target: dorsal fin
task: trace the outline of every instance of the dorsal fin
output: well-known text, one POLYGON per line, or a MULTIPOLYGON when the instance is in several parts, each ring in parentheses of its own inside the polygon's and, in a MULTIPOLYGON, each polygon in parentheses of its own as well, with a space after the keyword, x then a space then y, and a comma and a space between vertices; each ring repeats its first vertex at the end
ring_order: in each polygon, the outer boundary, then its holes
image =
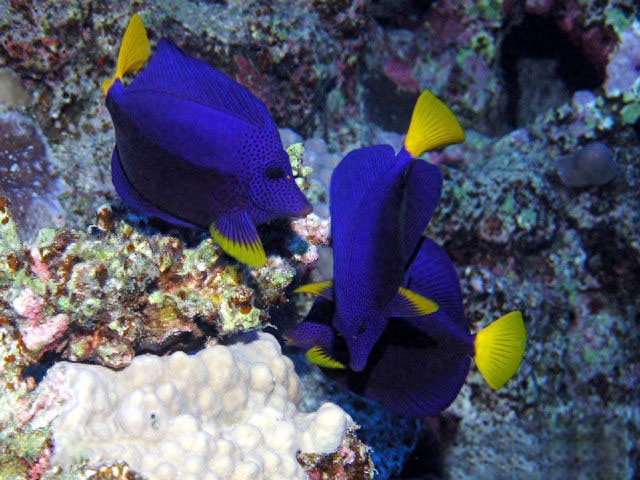
POLYGON ((247 89, 217 69, 198 59, 183 52, 170 40, 164 38, 159 41, 157 51, 144 70, 131 83, 128 88, 128 92, 143 91, 153 91, 170 95, 189 101, 195 102, 235 117, 257 127, 275 126, 265 105, 247 89))
POLYGON ((440 310, 444 310, 448 318, 461 328, 468 333, 468 323, 464 313, 462 292, 457 272, 452 262, 444 249, 431 239, 425 238, 413 262, 406 273, 404 285, 409 289, 414 291, 427 298, 431 299, 439 305, 440 310))
POLYGON ((422 236, 433 216, 441 196, 443 179, 438 167, 424 161, 418 160, 412 162, 407 171, 404 190, 402 224, 403 230, 403 248, 404 252, 403 261, 406 269, 410 260, 414 255, 421 242, 422 236))
MULTIPOLYGON (((388 145, 378 145, 356 149, 347 154, 334 170, 330 184, 330 206, 339 211, 355 212, 360 204, 370 193, 370 189, 375 182, 396 164, 395 154, 392 147, 388 145)), ((347 220, 351 223, 351 219, 347 220)))

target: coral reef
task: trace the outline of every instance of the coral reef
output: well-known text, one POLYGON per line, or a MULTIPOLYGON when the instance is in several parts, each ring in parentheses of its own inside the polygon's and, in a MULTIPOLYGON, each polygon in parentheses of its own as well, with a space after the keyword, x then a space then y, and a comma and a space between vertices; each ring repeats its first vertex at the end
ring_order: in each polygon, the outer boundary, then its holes
POLYGON ((357 442, 353 437, 345 436, 342 441, 336 452, 330 455, 301 452, 297 454, 297 459, 304 468, 309 480, 323 480, 357 478, 365 480, 370 480, 374 478, 374 468, 367 450, 362 444, 357 442))
POLYGON ((0 472, 3 478, 27 478, 27 473, 47 468, 51 452, 50 433, 47 427, 35 428, 28 424, 18 421, 18 410, 22 407, 28 410, 30 404, 24 399, 36 388, 36 383, 32 377, 22 378, 23 371, 36 361, 23 343, 18 332, 10 324, 9 319, 4 313, 0 313, 0 383, 2 389, 0 400, 0 472))
POLYGON ((473 375, 448 413, 458 418, 456 439, 444 459, 448 475, 457 478, 481 478, 489 476, 531 476, 541 471, 573 477, 587 471, 595 478, 632 478, 640 457, 640 447, 634 439, 639 426, 635 401, 638 391, 635 379, 640 359, 637 354, 640 339, 632 333, 640 305, 630 286, 638 283, 640 234, 637 155, 637 134, 618 117, 619 102, 579 91, 571 102, 552 109, 526 128, 516 130, 493 143, 473 132, 455 154, 464 160, 444 169, 445 181, 441 205, 428 231, 445 245, 460 270, 469 321, 480 325, 500 312, 519 307, 525 313, 530 336, 523 366, 504 393, 490 396, 479 375, 473 375), (560 156, 605 139, 616 158, 618 174, 609 184, 578 189, 567 188, 559 178, 555 162, 560 156), (481 451, 468 447, 483 439, 481 451))
POLYGON ((8 68, 0 68, 0 105, 10 106, 15 107, 28 105, 32 101, 30 94, 23 86, 21 77, 8 68))
POLYGON ((607 79, 603 86, 607 97, 618 97, 622 104, 620 111, 623 124, 637 124, 640 118, 640 23, 637 19, 627 29, 620 33, 620 43, 611 56, 607 68, 607 79))
MULTIPOLYGON (((85 231, 70 229, 42 229, 33 246, 26 250, 17 236, 15 224, 5 201, 2 212, 1 277, 0 288, 7 315, 19 330, 25 346, 40 357, 51 356, 118 367, 127 365, 136 353, 145 351, 162 352, 202 345, 207 328, 222 336, 265 325, 270 319, 266 309, 286 303, 285 291, 296 275, 296 269, 305 270, 305 263, 290 263, 275 255, 270 256, 265 267, 249 275, 241 266, 229 262, 210 238, 202 239, 196 247, 189 247, 179 235, 147 235, 115 217, 110 207, 104 207, 98 212, 96 222, 85 231)), ((289 241, 306 252, 308 245, 300 236, 296 242, 289 241)))
POLYGON ((32 5, 27 2, 12 2, 2 22, 0 65, 9 65, 15 70, 46 82, 47 89, 41 94, 46 98, 52 117, 66 123, 70 119, 66 114, 71 108, 92 97, 90 78, 95 89, 114 63, 121 34, 131 13, 139 10, 151 31, 173 39, 190 52, 198 52, 203 59, 229 73, 259 96, 270 108, 278 122, 295 127, 303 125, 308 121, 318 100, 332 82, 346 83, 356 73, 350 60, 362 47, 361 35, 367 19, 367 2, 356 0, 345 2, 313 1, 309 8, 294 1, 268 3, 260 2, 204 2, 197 7, 191 2, 173 0, 165 2, 99 2, 64 2, 53 9, 44 4, 32 5), (63 98, 55 98, 53 86, 63 81, 63 98), (286 83, 282 78, 294 80, 286 83))
MULTIPOLYGON (((521 372, 502 392, 492 393, 475 372, 450 410, 418 427, 322 381, 309 366, 300 366, 304 394, 299 409, 312 412, 328 399, 340 404, 361 427, 357 436, 374 448, 371 454, 380 479, 418 477, 410 465, 400 473, 408 458, 421 477, 442 478, 636 478, 640 469, 638 295, 640 246, 639 189, 638 6, 627 0, 417 2, 409 0, 281 2, 101 1, 26 2, 10 1, 0 22, 0 96, 3 139, 0 155, 0 408, 0 478, 140 478, 145 476, 119 458, 98 465, 84 460, 65 470, 51 464, 54 445, 50 426, 32 422, 38 382, 50 362, 66 359, 124 368, 138 354, 198 349, 217 336, 249 328, 292 323, 309 306, 290 291, 303 274, 319 280, 331 278, 327 184, 334 166, 354 146, 388 142, 398 150, 418 91, 428 87, 452 106, 467 131, 467 142, 424 157, 440 165, 445 178, 442 201, 428 232, 446 248, 461 276, 467 314, 474 329, 508 309, 523 309, 531 338, 521 372), (265 101, 285 129, 281 131, 297 171, 317 214, 291 223, 275 222, 259 231, 270 258, 262 270, 247 270, 229 261, 212 241, 193 233, 151 225, 123 210, 110 181, 109 162, 114 143, 112 127, 98 85, 112 73, 123 28, 134 11, 140 11, 149 28, 152 45, 163 35, 235 77, 265 101), (559 159, 578 155, 596 141, 608 145, 616 162, 616 176, 608 184, 574 188, 565 184, 557 167, 559 159)), ((337 456, 299 455, 311 477, 372 472, 367 459, 346 437, 337 456)))
MULTIPOLYGON (((303 391, 301 406, 305 411, 316 411, 327 398, 341 406, 361 428, 357 430, 358 438, 370 447, 370 454, 376 472, 375 479, 396 478, 406 460, 412 455, 419 429, 418 422, 394 414, 378 403, 356 395, 330 380, 315 367, 310 364, 299 350, 286 352, 294 362, 299 373, 303 391)), ((315 458, 334 471, 342 472, 343 468, 351 468, 358 463, 358 457, 354 458, 354 463, 343 463, 348 459, 332 459, 325 456, 307 456, 305 462, 315 458)), ((308 310, 308 306, 301 310, 303 314, 308 310)), ((317 471, 320 476, 325 470, 317 471)))
POLYGON ((604 85, 605 93, 610 97, 624 96, 626 100, 630 100, 634 97, 638 98, 640 87, 640 69, 637 68, 640 61, 640 21, 635 21, 629 28, 620 34, 620 43, 615 52, 613 52, 607 65, 607 79, 604 85))

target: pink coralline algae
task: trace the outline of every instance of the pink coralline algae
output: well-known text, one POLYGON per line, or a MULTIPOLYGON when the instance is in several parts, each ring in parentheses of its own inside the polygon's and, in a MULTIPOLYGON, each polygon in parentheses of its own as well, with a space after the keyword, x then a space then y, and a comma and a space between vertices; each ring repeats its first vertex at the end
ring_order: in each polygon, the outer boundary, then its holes
POLYGON ((45 303, 42 297, 35 294, 31 289, 27 287, 15 298, 12 304, 13 309, 19 316, 17 323, 23 341, 26 347, 30 350, 39 350, 47 345, 51 344, 58 338, 66 332, 70 322, 69 316, 63 313, 50 316, 43 315, 44 305, 45 303))
POLYGON ((309 480, 370 480, 374 478, 374 467, 367 447, 362 443, 352 434, 344 436, 339 448, 335 453, 324 455, 303 453, 299 453, 297 457, 298 461, 306 471, 309 480))
POLYGON ((329 244, 329 220, 319 218, 316 214, 311 214, 304 218, 298 219, 291 222, 291 227, 294 232, 302 237, 307 238, 312 244, 325 246, 329 244))
POLYGON ((400 89, 416 92, 420 90, 420 86, 413 76, 413 70, 415 66, 414 62, 397 57, 393 57, 389 58, 383 68, 384 73, 391 79, 393 80, 400 89))
POLYGON ((306 238, 309 243, 305 250, 301 253, 294 253, 293 255, 296 260, 307 265, 315 265, 320 256, 318 246, 328 246, 330 242, 329 235, 329 219, 322 219, 315 214, 311 214, 304 218, 295 220, 291 222, 292 231, 302 238, 306 238))
POLYGON ((581 19, 584 18, 584 6, 577 2, 569 2, 569 4, 560 7, 564 14, 559 16, 559 28, 568 34, 573 43, 577 45, 588 59, 601 70, 607 64, 609 54, 612 52, 615 45, 615 37, 604 24, 604 22, 598 22, 594 25, 584 25, 581 19))

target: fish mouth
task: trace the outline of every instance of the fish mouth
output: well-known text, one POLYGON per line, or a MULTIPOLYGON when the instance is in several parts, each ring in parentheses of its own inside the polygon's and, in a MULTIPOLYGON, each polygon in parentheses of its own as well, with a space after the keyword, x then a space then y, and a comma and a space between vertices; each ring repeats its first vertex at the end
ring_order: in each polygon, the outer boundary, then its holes
POLYGON ((295 210, 291 209, 289 211, 288 216, 293 216, 298 218, 303 217, 308 215, 313 212, 313 207, 307 198, 302 191, 298 189, 298 198, 294 199, 293 204, 299 206, 299 208, 295 210))
POLYGON ((306 216, 313 212, 313 207, 302 191, 298 190, 298 196, 291 202, 280 206, 280 208, 269 208, 257 200, 249 188, 248 194, 250 201, 254 210, 266 217, 272 218, 289 217, 301 218, 306 216))
POLYGON ((366 366, 367 361, 366 357, 364 360, 360 359, 356 359, 352 357, 349 366, 351 370, 355 372, 359 372, 363 370, 366 366))
POLYGON ((300 217, 304 217, 312 213, 313 211, 313 207, 307 199, 307 205, 304 210, 303 210, 297 215, 300 217))

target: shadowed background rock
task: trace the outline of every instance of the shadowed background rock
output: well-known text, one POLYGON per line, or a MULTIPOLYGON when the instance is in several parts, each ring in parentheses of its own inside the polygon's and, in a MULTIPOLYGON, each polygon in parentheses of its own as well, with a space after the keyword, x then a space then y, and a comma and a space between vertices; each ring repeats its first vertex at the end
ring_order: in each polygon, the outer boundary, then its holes
POLYGON ((32 241, 39 229, 48 226, 61 226, 61 208, 57 199, 59 188, 56 180, 53 176, 49 161, 49 149, 38 127, 27 118, 16 112, 0 113, 0 192, 10 199, 13 214, 19 226, 20 235, 23 241, 32 241))
POLYGON ((617 169, 613 152, 608 146, 601 142, 593 142, 581 148, 575 153, 559 157, 556 162, 559 174, 564 184, 570 187, 586 187, 598 185, 603 185, 613 180, 617 173, 617 169))

